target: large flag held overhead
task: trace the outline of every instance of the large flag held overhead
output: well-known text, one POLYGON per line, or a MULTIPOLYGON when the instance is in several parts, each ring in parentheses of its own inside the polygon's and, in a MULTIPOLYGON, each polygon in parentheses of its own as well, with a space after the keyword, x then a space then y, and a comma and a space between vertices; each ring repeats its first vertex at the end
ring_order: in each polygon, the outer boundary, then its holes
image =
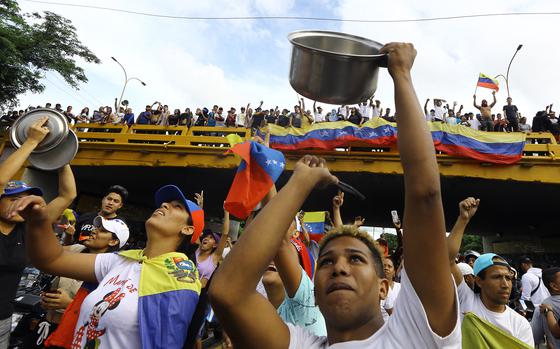
POLYGON ((478 79, 477 86, 481 87, 495 90, 496 92, 499 91, 499 84, 498 80, 484 74, 480 73, 478 79))
POLYGON ((271 149, 256 142, 248 141, 234 145, 229 151, 240 156, 242 160, 235 176, 224 205, 225 209, 233 215, 241 219, 246 219, 260 201, 264 198, 285 168, 285 159, 283 154, 279 151, 271 149))

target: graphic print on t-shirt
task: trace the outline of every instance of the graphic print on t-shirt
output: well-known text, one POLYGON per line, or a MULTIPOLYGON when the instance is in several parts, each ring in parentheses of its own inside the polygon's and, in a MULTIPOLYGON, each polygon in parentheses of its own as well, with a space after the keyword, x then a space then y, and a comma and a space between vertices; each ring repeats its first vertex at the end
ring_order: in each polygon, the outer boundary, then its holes
POLYGON ((78 349, 82 348, 82 342, 84 335, 86 339, 83 348, 97 348, 99 345, 99 338, 105 334, 106 330, 105 328, 99 329, 99 323, 102 317, 109 311, 116 309, 124 298, 131 293, 137 293, 138 291, 137 287, 133 285, 130 279, 124 280, 120 280, 120 274, 108 280, 102 287, 106 287, 108 285, 115 285, 116 289, 108 293, 98 302, 93 307, 86 322, 80 326, 75 335, 71 349, 78 349))
POLYGON ((174 277, 180 282, 194 283, 197 277, 196 274, 196 269, 193 262, 190 261, 190 260, 179 257, 170 257, 165 259, 164 263, 170 275, 174 277))

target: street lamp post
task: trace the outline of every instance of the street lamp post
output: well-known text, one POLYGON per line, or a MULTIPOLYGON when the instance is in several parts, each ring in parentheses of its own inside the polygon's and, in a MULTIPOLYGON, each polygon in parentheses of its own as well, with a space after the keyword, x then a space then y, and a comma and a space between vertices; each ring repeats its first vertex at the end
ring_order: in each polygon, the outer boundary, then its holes
MULTIPOLYGON (((128 78, 127 73, 124 67, 115 57, 111 57, 111 59, 115 61, 122 69, 124 73, 125 77, 125 81, 118 103, 118 107, 120 107, 123 96, 127 85, 129 81, 133 80, 137 80, 138 81, 144 86, 146 86, 146 83, 145 83, 141 80, 138 78, 134 77, 128 78)), ((118 110, 114 111, 117 112, 118 112, 118 110)))
POLYGON ((509 84, 509 73, 511 65, 513 61, 517 54, 523 46, 521 43, 517 48, 510 61, 507 70, 505 78, 503 74, 500 74, 498 75, 494 78, 500 77, 500 76, 505 79, 506 83, 506 87, 508 95, 508 99, 510 97, 509 84))

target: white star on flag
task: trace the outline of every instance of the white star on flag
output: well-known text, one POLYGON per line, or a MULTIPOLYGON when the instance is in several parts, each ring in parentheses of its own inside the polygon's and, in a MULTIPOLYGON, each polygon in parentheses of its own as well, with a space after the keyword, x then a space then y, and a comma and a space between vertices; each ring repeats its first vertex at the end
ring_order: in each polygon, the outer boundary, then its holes
POLYGON ((272 163, 276 165, 277 164, 279 163, 275 160, 272 160, 272 163))
POLYGON ((266 165, 271 165, 272 161, 269 159, 266 160, 266 165))

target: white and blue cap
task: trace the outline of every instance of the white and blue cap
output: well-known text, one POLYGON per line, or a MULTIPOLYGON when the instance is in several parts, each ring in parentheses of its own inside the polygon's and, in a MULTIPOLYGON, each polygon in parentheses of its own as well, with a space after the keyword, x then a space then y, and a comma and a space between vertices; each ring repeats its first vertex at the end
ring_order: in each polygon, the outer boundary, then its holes
POLYGON ((16 180, 10 180, 6 185, 0 197, 1 198, 5 196, 10 196, 25 192, 27 192, 32 195, 42 196, 44 194, 40 188, 36 187, 29 186, 29 185, 22 181, 16 180))
POLYGON ((511 269, 511 266, 506 262, 504 258, 496 254, 492 253, 481 254, 476 260, 473 267, 474 275, 477 276, 484 270, 492 266, 505 266, 511 269), (496 261, 492 260, 495 258, 498 258, 502 260, 496 261))
POLYGON ((116 235, 119 240, 119 248, 122 248, 126 243, 128 239, 130 234, 129 229, 125 222, 118 218, 112 219, 106 219, 102 216, 98 216, 94 218, 93 223, 94 227, 99 228, 97 227, 102 227, 106 230, 116 235))

